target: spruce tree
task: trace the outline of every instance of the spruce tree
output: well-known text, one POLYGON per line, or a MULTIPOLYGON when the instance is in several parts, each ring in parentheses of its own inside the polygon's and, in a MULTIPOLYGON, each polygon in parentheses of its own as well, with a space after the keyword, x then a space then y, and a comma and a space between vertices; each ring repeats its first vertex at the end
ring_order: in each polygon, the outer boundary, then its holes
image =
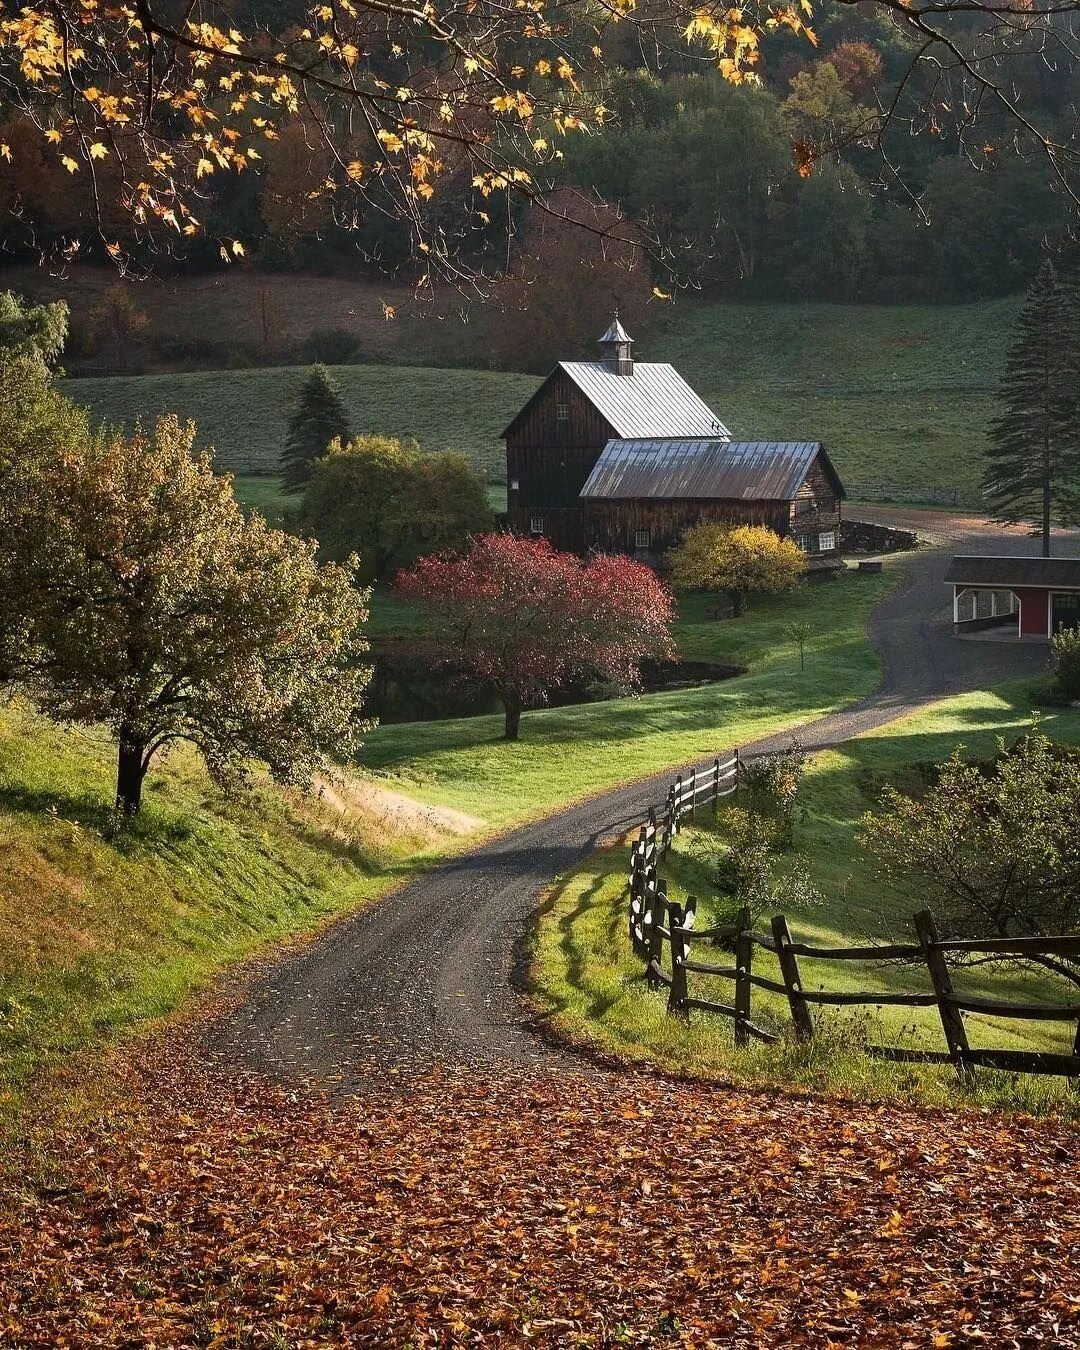
POLYGON ((991 425, 983 490, 999 521, 1004 523, 1031 522, 1042 539, 1042 556, 1050 556, 1050 534, 1053 524, 1074 524, 1080 517, 1080 387, 1075 376, 1080 363, 1080 328, 1075 303, 1073 271, 1070 267, 1063 278, 1049 261, 1038 272, 1019 315, 999 391, 1001 411, 991 425))
POLYGON ((310 479, 312 463, 325 455, 330 442, 337 438, 346 441, 349 436, 349 418, 334 383, 324 365, 318 364, 312 367, 302 387, 289 423, 284 451, 281 458, 284 488, 296 491, 302 489, 310 479))

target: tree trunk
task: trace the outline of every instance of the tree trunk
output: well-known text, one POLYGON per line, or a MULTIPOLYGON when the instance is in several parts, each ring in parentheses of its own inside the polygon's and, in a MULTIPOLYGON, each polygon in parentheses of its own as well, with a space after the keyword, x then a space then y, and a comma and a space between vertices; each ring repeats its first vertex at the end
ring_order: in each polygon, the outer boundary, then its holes
POLYGON ((1048 476, 1044 481, 1042 511, 1042 557, 1051 557, 1051 485, 1048 476))
POLYGON ((729 595, 732 605, 732 617, 740 617, 744 611, 744 592, 740 589, 733 589, 729 591, 729 595))
POLYGON ((119 740, 116 797, 116 810, 126 816, 136 815, 140 809, 142 787, 145 774, 144 758, 145 746, 142 742, 122 732, 119 740))
POLYGON ((519 729, 522 707, 520 700, 509 696, 503 696, 502 700, 504 705, 505 719, 504 740, 516 742, 519 738, 519 729))

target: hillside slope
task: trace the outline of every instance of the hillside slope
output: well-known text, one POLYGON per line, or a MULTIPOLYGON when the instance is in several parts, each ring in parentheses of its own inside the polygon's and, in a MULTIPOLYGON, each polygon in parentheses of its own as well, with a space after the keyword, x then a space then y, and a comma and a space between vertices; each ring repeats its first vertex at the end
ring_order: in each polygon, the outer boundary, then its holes
MULTIPOLYGON (((641 358, 671 360, 739 436, 822 439, 857 492, 919 499, 977 501, 985 429, 1017 302, 1009 299, 966 306, 847 306, 816 304, 715 304, 685 301, 672 308, 638 351, 641 358)), ((357 430, 416 436, 427 448, 453 447, 469 453, 488 480, 500 480, 504 470, 499 432, 538 383, 535 375, 411 366, 361 365, 334 368, 357 430)), ((301 367, 69 380, 65 390, 104 419, 126 422, 174 409, 199 421, 203 443, 215 446, 221 466, 242 473, 275 471, 281 450, 289 400, 305 373, 301 367)))
POLYGON ((40 1064, 140 1019, 165 1013, 215 970, 252 952, 267 941, 316 926, 322 918, 373 900, 445 835, 438 812, 405 812, 402 801, 370 786, 329 792, 320 800, 261 784, 244 800, 226 802, 189 753, 176 752, 151 776, 144 811, 131 830, 116 836, 110 821, 113 749, 102 735, 60 730, 26 712, 7 710, 0 718, 0 1106, 40 1064))

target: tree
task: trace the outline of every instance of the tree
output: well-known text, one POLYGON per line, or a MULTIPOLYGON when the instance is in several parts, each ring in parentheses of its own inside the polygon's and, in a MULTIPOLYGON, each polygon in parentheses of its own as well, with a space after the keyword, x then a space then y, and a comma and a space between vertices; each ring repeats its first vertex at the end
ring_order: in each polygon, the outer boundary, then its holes
MULTIPOLYGON (((991 767, 965 761, 961 747, 941 768, 938 780, 922 797, 910 797, 889 786, 882 792, 880 811, 863 817, 860 838, 881 878, 906 894, 912 885, 935 907, 948 933, 968 937, 1017 937, 1073 932, 1080 921, 1080 838, 1075 825, 1080 816, 1080 759, 1074 750, 1056 746, 1037 727, 1008 749, 999 741, 999 754, 991 767)), ((1080 964, 1040 957, 1041 962, 1080 985, 1080 964)))
POLYGON ((327 455, 314 463, 302 504, 301 521, 318 538, 323 556, 337 560, 358 553, 364 580, 384 579, 424 554, 463 547, 471 536, 491 529, 494 522, 483 485, 466 456, 452 452, 424 453, 417 444, 380 436, 361 436, 345 444, 333 442, 327 455))
POLYGON ((670 595, 651 569, 624 557, 598 555, 587 561, 554 549, 549 542, 501 534, 480 535, 466 554, 427 557, 397 579, 397 595, 421 606, 432 635, 431 649, 461 671, 492 686, 505 709, 504 739, 517 741, 522 710, 540 703, 549 691, 589 673, 634 688, 640 681, 640 662, 646 658, 673 658, 675 649, 671 635, 673 607, 670 595))
POLYGON ((367 596, 355 586, 351 565, 318 565, 314 545, 269 527, 258 513, 243 514, 233 495, 230 478, 215 476, 207 456, 192 457, 196 428, 168 415, 151 434, 138 428, 130 437, 108 432, 24 462, 9 475, 0 509, 0 670, 46 715, 67 724, 104 724, 118 741, 116 808, 129 815, 139 810, 144 778, 156 755, 177 740, 196 745, 215 780, 226 786, 243 777, 246 758, 257 757, 283 782, 305 783, 317 766, 353 748, 364 725, 359 716, 368 672, 355 663, 366 647, 360 634, 367 596))
POLYGON ((617 308, 625 325, 634 332, 644 318, 653 289, 640 247, 640 233, 620 211, 572 189, 563 189, 551 197, 551 205, 567 218, 533 210, 526 219, 523 241, 512 272, 496 288, 500 313, 492 318, 492 350, 501 366, 546 372, 569 351, 591 351, 599 334, 609 325, 613 308, 617 308), (570 221, 589 221, 588 232, 570 221), (604 236, 621 235, 625 243, 604 236))
POLYGON ((312 464, 324 455, 334 440, 345 441, 349 434, 349 417, 335 384, 326 368, 319 363, 312 367, 300 391, 288 425, 285 446, 281 459, 284 487, 294 491, 301 489, 310 480, 312 464))
POLYGON ((61 353, 68 335, 69 309, 64 300, 35 306, 10 291, 0 292, 0 352, 17 356, 33 356, 46 366, 52 365, 61 353))
POLYGON ((142 339, 150 324, 149 316, 135 301, 127 287, 117 281, 106 289, 87 315, 91 337, 116 352, 118 366, 122 371, 128 368, 132 346, 142 339))
POLYGON ((782 538, 764 526, 732 526, 720 523, 702 523, 687 530, 678 546, 669 556, 675 590, 716 590, 726 592, 731 599, 735 618, 743 613, 746 595, 754 593, 778 593, 792 589, 805 573, 806 557, 791 540, 782 538))
POLYGON ((1052 525, 1074 523, 1080 516, 1080 389, 1076 380, 1080 369, 1080 326, 1072 287, 1064 287, 1054 266, 1048 262, 1040 269, 1019 316, 999 391, 1002 410, 991 426, 983 488, 997 519, 1004 522, 1037 521, 1044 556, 1050 556, 1052 525))
MULTIPOLYGON (((341 229, 353 230, 382 215, 404 221, 412 254, 432 273, 465 282, 483 268, 472 253, 475 224, 500 217, 513 237, 515 197, 541 203, 555 181, 566 138, 599 131, 607 119, 605 36, 611 27, 586 0, 568 0, 549 23, 530 6, 414 6, 401 0, 360 0, 341 7, 308 0, 286 8, 175 7, 158 0, 113 6, 93 0, 30 0, 0 13, 0 98, 41 130, 78 203, 71 244, 91 242, 124 264, 127 247, 113 227, 109 208, 123 207, 133 246, 173 250, 204 231, 203 204, 216 186, 257 175, 267 148, 299 115, 326 151, 327 172, 313 155, 308 198, 326 197, 341 229), (463 182, 470 186, 444 215, 431 202, 463 182)), ((1021 146, 1045 154, 1063 190, 1072 193, 1078 158, 1069 115, 1023 98, 1032 71, 1074 67, 1069 20, 1080 0, 972 0, 960 10, 933 0, 874 0, 864 8, 870 20, 890 19, 906 52, 895 105, 883 99, 884 117, 952 136, 972 150, 985 120, 1021 146)), ((622 47, 670 55, 675 43, 687 41, 686 63, 711 61, 724 79, 742 86, 758 79, 765 45, 818 42, 803 5, 739 7, 671 1, 642 7, 616 0, 622 47)), ((226 261, 245 256, 244 241, 219 234, 213 241, 226 261)))

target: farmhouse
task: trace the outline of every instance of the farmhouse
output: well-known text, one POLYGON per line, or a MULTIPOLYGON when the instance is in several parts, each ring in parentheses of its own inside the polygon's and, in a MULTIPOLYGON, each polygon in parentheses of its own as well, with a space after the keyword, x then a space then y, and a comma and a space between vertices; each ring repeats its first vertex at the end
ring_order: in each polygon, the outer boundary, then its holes
POLYGON ((953 588, 954 631, 959 635, 994 629, 1017 640, 1046 641, 1063 628, 1080 628, 1080 558, 1056 557, 971 555, 954 557, 944 578, 953 588))
POLYGON ((502 434, 506 442, 509 524, 515 532, 547 537, 558 547, 581 553, 593 549, 655 556, 675 544, 686 528, 701 521, 759 524, 797 540, 815 570, 837 566, 843 487, 822 444, 814 441, 738 441, 670 364, 639 362, 633 357, 633 341, 616 317, 599 341, 599 361, 559 363, 502 434))

